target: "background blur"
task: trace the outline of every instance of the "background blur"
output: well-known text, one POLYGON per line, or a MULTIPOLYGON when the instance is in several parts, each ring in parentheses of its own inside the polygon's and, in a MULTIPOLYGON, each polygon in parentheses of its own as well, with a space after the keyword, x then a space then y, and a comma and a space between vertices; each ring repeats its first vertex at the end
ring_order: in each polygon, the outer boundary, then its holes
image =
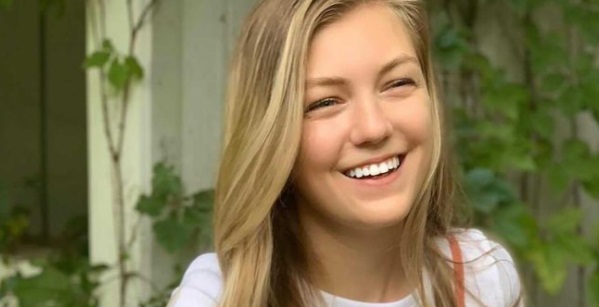
MULTIPOLYGON (((28 0, 0 0, 0 306, 109 306, 162 306, 191 258, 210 247, 210 208, 220 140, 222 104, 228 60, 243 19, 255 1, 251 0, 28 0), (123 179, 118 182, 106 130, 117 140, 120 127, 124 127, 120 165, 123 179), (118 271, 121 263, 126 263, 126 271, 118 271)), ((599 224, 599 105, 599 0, 428 0, 438 78, 451 120, 452 133, 472 223, 505 244, 517 258, 531 306, 599 306, 599 224)))

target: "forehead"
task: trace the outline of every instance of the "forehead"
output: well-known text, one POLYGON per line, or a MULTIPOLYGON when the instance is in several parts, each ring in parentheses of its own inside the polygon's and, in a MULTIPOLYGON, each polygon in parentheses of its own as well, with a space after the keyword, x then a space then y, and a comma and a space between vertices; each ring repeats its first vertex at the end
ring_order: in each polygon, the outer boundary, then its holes
MULTIPOLYGON (((348 64, 363 64, 367 66, 380 66, 399 56, 407 56, 416 57, 416 53, 407 28, 396 13, 386 5, 378 3, 373 3, 359 6, 344 14, 337 20, 325 26, 316 33, 309 48, 308 61, 308 75, 319 74, 327 74, 329 70, 337 70, 344 67, 348 67, 348 64)), ((329 73, 340 73, 338 71, 329 73)))

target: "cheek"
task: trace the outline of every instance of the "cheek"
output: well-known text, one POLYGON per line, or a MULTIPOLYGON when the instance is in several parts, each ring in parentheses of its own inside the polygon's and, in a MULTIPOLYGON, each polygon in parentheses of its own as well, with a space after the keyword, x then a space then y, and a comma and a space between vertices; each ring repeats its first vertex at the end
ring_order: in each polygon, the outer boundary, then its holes
POLYGON ((307 121, 303 126, 300 152, 299 156, 301 164, 299 171, 303 173, 304 171, 329 170, 335 167, 339 158, 339 153, 343 143, 343 136, 342 129, 332 121, 315 121, 311 122, 307 121))
POLYGON ((389 114, 392 114, 392 122, 395 129, 402 132, 403 135, 412 146, 417 146, 429 142, 432 138, 432 118, 431 111, 428 100, 420 98, 409 101, 405 101, 400 104, 393 105, 394 110, 390 111, 389 114))

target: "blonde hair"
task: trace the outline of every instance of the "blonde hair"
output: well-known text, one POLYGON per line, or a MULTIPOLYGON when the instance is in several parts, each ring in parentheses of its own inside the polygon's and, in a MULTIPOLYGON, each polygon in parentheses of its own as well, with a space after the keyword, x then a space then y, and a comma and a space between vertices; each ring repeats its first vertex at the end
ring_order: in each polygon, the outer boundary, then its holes
POLYGON ((216 189, 214 220, 215 230, 215 245, 224 279, 224 288, 220 303, 222 307, 241 306, 255 307, 312 306, 320 299, 318 293, 310 284, 303 241, 294 218, 294 205, 289 194, 293 193, 293 168, 297 158, 302 130, 305 69, 310 40, 319 29, 339 19, 342 15, 358 6, 374 2, 386 5, 395 11, 410 33, 429 91, 433 129, 431 167, 415 204, 407 216, 400 244, 410 244, 410 248, 402 248, 402 264, 409 279, 417 283, 422 305, 456 306, 450 265, 438 248, 435 240, 448 235, 452 219, 454 183, 444 136, 443 109, 437 98, 433 69, 429 54, 429 41, 426 15, 421 2, 416 0, 265 0, 260 2, 245 23, 235 52, 230 74, 223 149, 216 189), (422 278, 424 267, 431 276, 433 302, 427 302, 422 278))

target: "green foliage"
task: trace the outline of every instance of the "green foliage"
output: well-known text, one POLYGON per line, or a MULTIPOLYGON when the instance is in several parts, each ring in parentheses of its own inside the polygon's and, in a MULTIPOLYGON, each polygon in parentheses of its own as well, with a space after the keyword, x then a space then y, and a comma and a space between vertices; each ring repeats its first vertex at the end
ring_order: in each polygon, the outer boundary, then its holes
MULTIPOLYGON (((122 297, 126 297, 127 282, 132 279, 147 281, 140 272, 128 271, 125 265, 117 265, 113 268, 103 265, 90 266, 87 254, 87 225, 79 220, 69 223, 69 230, 63 232, 61 242, 56 250, 57 254, 35 261, 41 273, 31 276, 24 276, 19 273, 4 280, 0 280, 0 299, 10 295, 17 298, 21 306, 98 306, 99 303, 95 292, 100 285, 99 276, 110 269, 117 269, 120 281, 125 285, 122 297)), ((211 234, 209 225, 212 199, 212 191, 199 192, 190 196, 184 196, 181 181, 174 173, 172 169, 160 163, 155 168, 152 194, 148 196, 141 196, 136 208, 140 213, 148 215, 153 221, 153 227, 157 241, 170 253, 179 253, 197 242, 209 244, 211 234)), ((100 48, 87 56, 83 65, 84 69, 101 71, 101 82, 110 86, 109 90, 102 89, 103 99, 110 94, 123 94, 122 104, 128 103, 130 86, 144 78, 144 69, 132 52, 124 54, 118 51, 109 39, 104 39, 100 48)), ((29 224, 29 216, 18 210, 8 212, 4 195, 0 189, 0 253, 4 253, 7 246, 11 246, 14 240, 22 234, 29 224)), ((154 288, 154 296, 140 306, 164 306, 174 284, 164 290, 158 290, 150 283, 154 288)), ((52 10, 60 15, 64 14, 65 4, 64 0, 38 0, 43 13, 52 10)), ((143 24, 149 11, 157 2, 153 1, 147 4, 133 32, 138 31, 143 24)), ((7 8, 12 5, 13 0, 0 0, 0 8, 7 8)), ((119 250, 119 260, 127 259, 129 250, 119 250)), ((130 52, 135 42, 133 33, 130 43, 130 52)))
POLYGON ((153 230, 158 243, 170 253, 174 253, 198 242, 209 245, 211 241, 211 227, 210 223, 213 195, 212 191, 202 191, 189 196, 184 196, 184 192, 180 178, 175 174, 174 169, 163 163, 155 164, 152 185, 152 194, 141 196, 136 207, 137 211, 148 216, 153 219, 153 230))
POLYGON ((70 274, 60 270, 51 264, 42 265, 40 274, 28 277, 18 274, 3 282, 0 292, 11 293, 17 297, 21 306, 53 306, 76 307, 85 306, 87 307, 98 306, 98 301, 93 292, 100 284, 98 281, 98 274, 102 272, 105 268, 98 266, 94 267, 88 266, 82 266, 79 271, 70 274))
MULTIPOLYGON (((57 241, 57 247, 50 251, 49 255, 29 260, 33 265, 39 269, 39 273, 32 275, 25 275, 19 272, 0 281, 0 298, 10 295, 14 296, 19 302, 20 306, 35 306, 94 307, 99 305, 95 292, 100 285, 100 275, 106 272, 109 268, 104 265, 91 265, 87 256, 87 217, 77 217, 67 222, 57 241)), ((8 257, 9 265, 12 260, 8 257)))
POLYGON ((129 55, 125 56, 118 53, 110 40, 104 40, 100 49, 92 53, 85 59, 84 66, 87 69, 98 69, 102 71, 106 74, 108 83, 118 92, 124 89, 130 82, 139 81, 143 79, 144 73, 143 69, 135 56, 129 55))
POLYGON ((26 277, 19 273, 7 279, 0 282, 0 297, 12 294, 18 299, 20 306, 42 307, 49 306, 74 307, 92 307, 99 306, 98 301, 93 292, 100 286, 99 275, 108 268, 104 266, 92 266, 82 260, 77 265, 76 269, 72 271, 66 271, 56 263, 42 261, 40 264, 40 273, 26 277))
MULTIPOLYGON (((574 136, 559 142, 555 136, 557 124, 575 121, 577 116, 584 112, 599 120, 599 70, 595 62, 596 47, 599 42, 599 3, 590 1, 511 0, 506 2, 488 1, 433 1, 429 3, 434 34, 434 51, 441 68, 444 84, 449 84, 446 95, 453 109, 456 143, 462 169, 464 187, 474 210, 475 223, 500 236, 515 252, 520 262, 532 265, 535 274, 543 288, 552 295, 561 290, 570 265, 597 267, 599 263, 599 240, 589 241, 579 234, 584 213, 570 201, 573 188, 581 187, 588 195, 599 199, 599 153, 591 151, 588 145, 574 136), (513 47, 514 65, 511 70, 497 68, 481 47, 476 27, 478 23, 476 12, 491 10, 496 13, 492 18, 520 37, 507 42, 513 47), (538 193, 532 185, 546 179, 552 184, 551 198, 563 200, 562 209, 543 220, 536 219, 531 208, 536 200, 531 194, 538 193), (538 26, 534 16, 553 14, 554 28, 538 26), (572 46, 571 33, 580 33, 578 48, 572 46)), ((590 292, 599 293, 599 274, 596 269, 588 284, 590 292)), ((599 295, 591 294, 589 300, 599 307, 599 295)))
MULTIPOLYGON (((154 166, 152 182, 152 193, 148 195, 141 195, 136 207, 138 212, 152 219, 153 223, 153 231, 157 242, 169 253, 180 255, 190 247, 206 248, 212 244, 212 233, 211 218, 214 196, 213 190, 202 191, 186 196, 180 177, 175 172, 174 168, 164 163, 158 163, 154 166)), ((148 301, 141 303, 140 307, 152 307, 165 306, 172 290, 179 284, 179 277, 172 284, 159 291, 155 291, 153 296, 148 301)), ((174 269, 178 272, 177 276, 182 276, 179 268, 174 269)))

